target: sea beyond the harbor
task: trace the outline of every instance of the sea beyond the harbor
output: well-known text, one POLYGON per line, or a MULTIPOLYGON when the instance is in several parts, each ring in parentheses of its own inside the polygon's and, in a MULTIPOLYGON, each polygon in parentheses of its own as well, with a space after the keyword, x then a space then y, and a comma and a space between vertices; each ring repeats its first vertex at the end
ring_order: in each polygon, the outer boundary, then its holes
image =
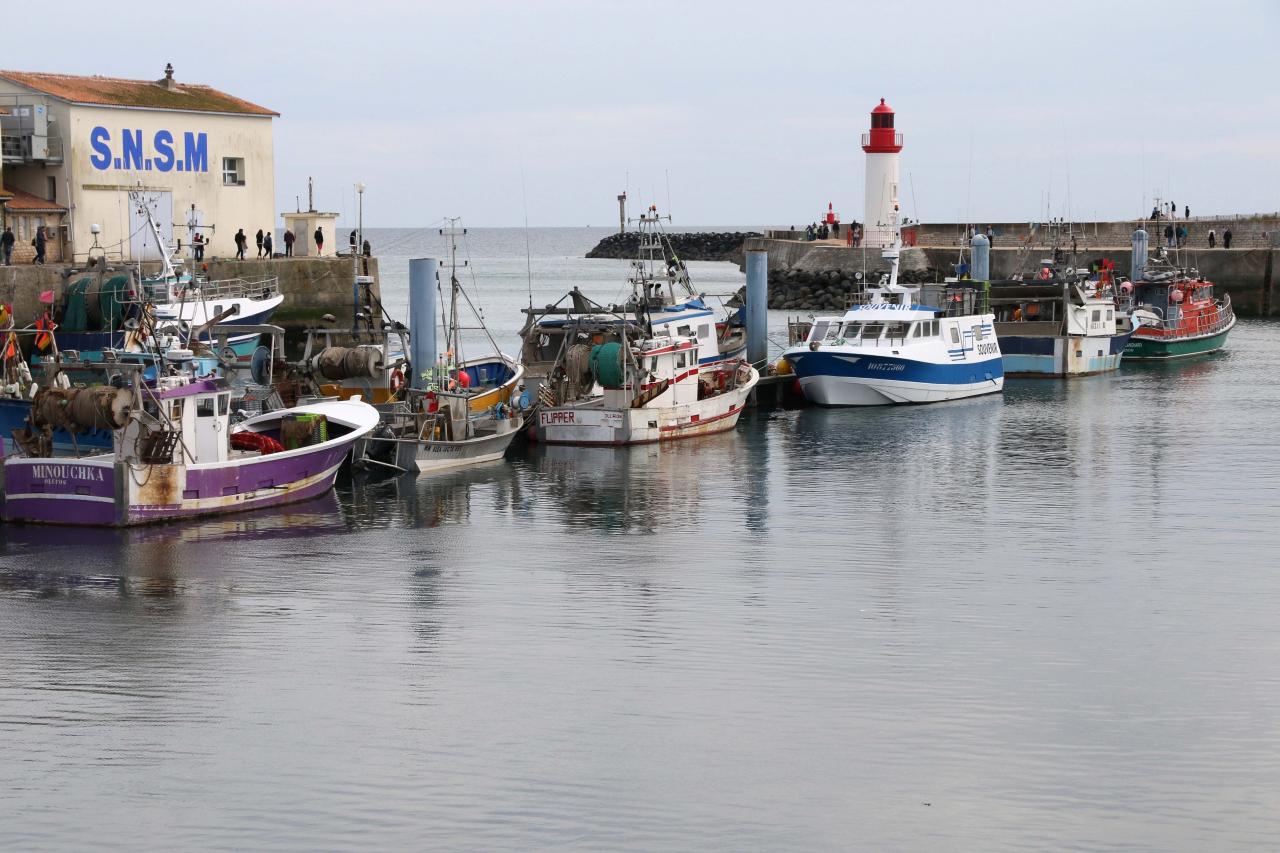
MULTIPOLYGON (((1280 322, 1242 318, 1222 353, 1173 364, 1137 365, 1074 381, 1009 379, 1001 395, 926 406, 748 411, 734 431, 657 447, 514 449, 505 460, 435 476, 348 483, 314 501, 261 512, 117 532, 0 525, 0 849, 815 850, 1268 849, 1280 835, 1280 666, 1276 414, 1280 399, 1280 322)), ((524 306, 552 303, 575 285, 602 303, 626 295, 627 261, 582 258, 610 229, 472 229, 459 249, 490 330, 514 354, 524 306)), ((444 255, 435 229, 369 229, 391 315, 406 315, 409 258, 444 255)), ((690 262, 693 284, 709 294, 732 294, 745 280, 735 264, 690 262)), ((771 355, 786 343, 786 313, 770 312, 771 355)))

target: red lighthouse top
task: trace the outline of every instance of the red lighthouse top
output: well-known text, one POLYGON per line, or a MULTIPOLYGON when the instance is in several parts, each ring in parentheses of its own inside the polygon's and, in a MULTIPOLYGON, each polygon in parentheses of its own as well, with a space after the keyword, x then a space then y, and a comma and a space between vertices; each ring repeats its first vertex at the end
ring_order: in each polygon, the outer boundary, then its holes
POLYGON ((871 113, 871 131, 862 135, 862 146, 865 153, 895 153, 900 152, 903 146, 902 135, 894 131, 894 112, 891 107, 886 104, 885 99, 881 97, 879 105, 875 107, 871 113))

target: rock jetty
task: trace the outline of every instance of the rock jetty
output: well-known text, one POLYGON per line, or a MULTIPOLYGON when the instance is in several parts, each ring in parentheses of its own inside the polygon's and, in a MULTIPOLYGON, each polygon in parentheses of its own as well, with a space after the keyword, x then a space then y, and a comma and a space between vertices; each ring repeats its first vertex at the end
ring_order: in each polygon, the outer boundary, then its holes
MULTIPOLYGON (((743 244, 749 238, 761 236, 755 232, 685 232, 666 234, 675 253, 684 261, 729 261, 741 264, 743 260, 743 244)), ((637 257, 639 246, 639 232, 627 232, 611 235, 603 239, 590 251, 586 254, 587 258, 631 259, 637 257)))
MULTIPOLYGON (((838 270, 821 271, 789 270, 769 270, 769 309, 785 310, 826 311, 843 311, 849 304, 854 294, 862 289, 863 283, 838 270)), ((900 270, 899 281, 904 284, 917 284, 941 281, 943 273, 933 269, 900 270)), ((872 284, 880 277, 873 273, 872 284)))

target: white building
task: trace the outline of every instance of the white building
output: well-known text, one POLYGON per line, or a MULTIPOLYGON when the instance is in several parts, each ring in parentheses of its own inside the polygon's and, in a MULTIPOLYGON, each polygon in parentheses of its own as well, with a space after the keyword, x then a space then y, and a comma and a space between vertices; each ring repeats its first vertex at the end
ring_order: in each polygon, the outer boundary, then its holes
POLYGON ((68 255, 83 261, 96 241, 90 226, 100 226, 97 242, 109 257, 132 259, 154 257, 154 242, 142 226, 146 218, 130 203, 129 192, 137 190, 156 213, 168 240, 186 246, 198 227, 208 242, 208 255, 230 256, 235 252, 234 235, 241 227, 248 237, 251 254, 256 230, 273 231, 275 222, 272 120, 279 113, 203 85, 178 83, 169 65, 160 80, 146 81, 0 70, 0 124, 5 186, 68 209, 61 225, 68 255))

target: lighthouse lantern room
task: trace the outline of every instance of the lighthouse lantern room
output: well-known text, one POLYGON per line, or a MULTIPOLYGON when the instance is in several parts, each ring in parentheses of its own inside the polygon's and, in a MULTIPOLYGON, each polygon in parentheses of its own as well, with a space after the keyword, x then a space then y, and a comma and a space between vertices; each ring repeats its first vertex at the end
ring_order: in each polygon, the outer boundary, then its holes
POLYGON ((864 227, 864 244, 871 246, 888 246, 893 238, 892 217, 898 198, 900 176, 899 157, 903 142, 902 134, 894 129, 894 112, 882 97, 880 103, 871 113, 871 130, 862 135, 862 146, 866 156, 864 227))

